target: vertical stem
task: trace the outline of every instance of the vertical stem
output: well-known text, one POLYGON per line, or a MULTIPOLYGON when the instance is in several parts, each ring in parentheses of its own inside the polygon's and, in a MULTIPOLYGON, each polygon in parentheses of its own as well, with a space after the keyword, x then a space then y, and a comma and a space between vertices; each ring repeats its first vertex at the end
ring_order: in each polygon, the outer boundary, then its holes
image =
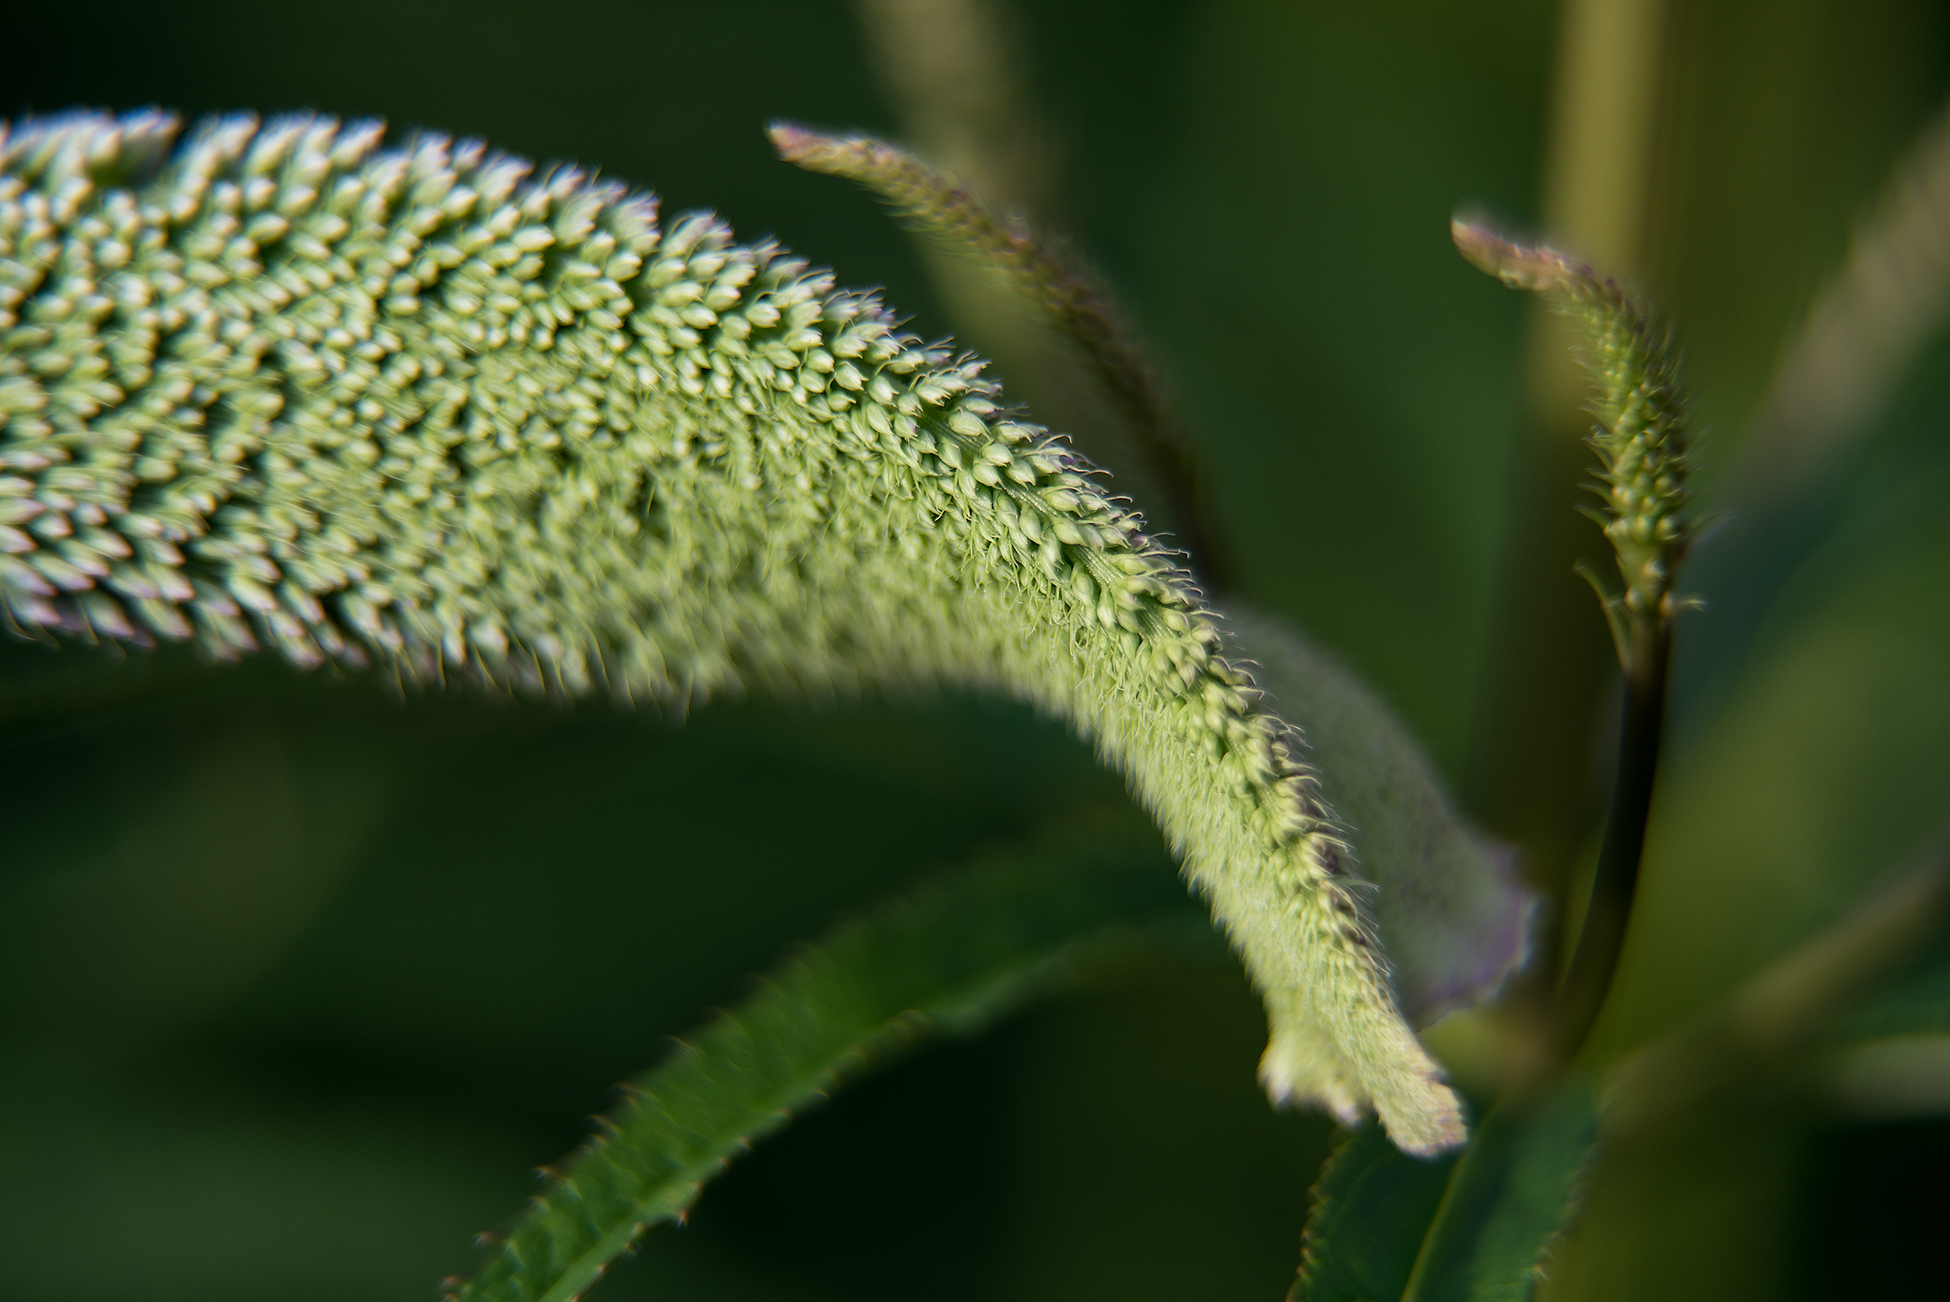
POLYGON ((1633 620, 1633 643, 1625 680, 1625 698, 1617 777, 1589 903, 1572 960, 1556 1004, 1556 1036, 1560 1060, 1568 1060, 1586 1040, 1610 989, 1632 913, 1656 776, 1664 720, 1672 633, 1670 621, 1653 617, 1633 620))

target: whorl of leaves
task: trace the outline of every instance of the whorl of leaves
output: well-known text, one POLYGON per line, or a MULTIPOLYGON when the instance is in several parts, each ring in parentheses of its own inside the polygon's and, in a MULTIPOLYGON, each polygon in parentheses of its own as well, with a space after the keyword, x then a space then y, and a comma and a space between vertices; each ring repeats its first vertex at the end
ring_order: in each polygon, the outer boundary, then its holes
POLYGON ((569 167, 538 174, 527 162, 430 134, 384 150, 378 123, 231 117, 206 122, 174 149, 175 121, 150 113, 119 119, 85 115, 16 123, 0 137, 0 602, 15 625, 107 639, 193 638, 221 658, 268 643, 299 664, 376 662, 412 682, 456 677, 565 694, 596 690, 677 707, 744 684, 830 692, 896 681, 982 684, 1039 703, 1089 734, 1156 813, 1266 994, 1275 1032, 1265 1075, 1278 1093, 1314 1098, 1346 1116, 1372 1105, 1404 1148, 1432 1151, 1460 1140, 1456 1102, 1401 1017, 1293 731, 1265 707, 1182 571, 1059 439, 1006 413, 979 362, 902 335, 885 309, 768 243, 743 245, 708 215, 661 224, 653 200, 569 167))

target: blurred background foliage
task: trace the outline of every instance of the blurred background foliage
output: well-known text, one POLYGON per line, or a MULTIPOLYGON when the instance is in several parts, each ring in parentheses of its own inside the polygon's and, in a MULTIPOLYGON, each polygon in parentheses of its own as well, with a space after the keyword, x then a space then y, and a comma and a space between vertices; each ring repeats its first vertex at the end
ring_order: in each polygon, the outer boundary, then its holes
MULTIPOLYGON (((924 872, 1060 828, 1086 827, 1147 874, 1174 871, 1157 834, 1079 742, 1011 704, 971 699, 716 703, 688 720, 396 690, 358 677, 8 643, 0 651, 6 849, 0 891, 0 1295, 28 1299, 422 1298, 481 1259, 469 1236, 504 1222, 628 1076, 798 939, 924 872)), ((1567 568, 1598 536, 1575 517, 1576 418, 1550 406, 1530 307, 1454 256, 1446 220, 1464 202, 1532 227, 1569 221, 1546 161, 1563 155, 1565 14, 1547 0, 1347 5, 1314 0, 1045 0, 1001 7, 1054 183, 1036 215, 1075 237, 1119 287, 1182 399, 1248 599, 1297 620, 1363 672, 1408 717, 1479 819, 1550 886, 1588 862, 1605 776, 1608 651, 1598 610, 1567 568)), ((1606 256, 1639 279, 1682 330, 1702 427, 1705 503, 1731 512, 1687 575, 1709 608, 1682 624, 1669 753, 1636 926, 1600 1043, 1615 1052, 1679 1025, 1842 910, 1923 840, 1950 808, 1950 348, 1929 350, 1871 430, 1789 502, 1745 509, 1729 475, 1782 349, 1896 159, 1950 88, 1950 12, 1919 0, 1633 0, 1652 37, 1634 75, 1646 164, 1626 192, 1637 224, 1606 256)), ((1264 1022, 1243 978, 1215 947, 1056 999, 974 1041, 931 1048, 808 1117, 708 1191, 686 1228, 655 1233, 600 1293, 619 1298, 1277 1298, 1289 1283, 1327 1122, 1270 1110, 1251 1079, 1264 1022)), ((770 118, 899 132, 855 10, 825 3, 417 0, 39 5, 8 14, 7 113, 89 106, 323 111, 479 136, 536 159, 576 159, 786 244, 887 295, 929 337, 955 328, 920 255, 863 194, 774 162, 761 130, 770 118)), ((1754 1083, 1656 1140, 1609 1150, 1546 1291, 1553 1298, 1882 1296, 1941 1278, 1950 1085, 1845 1105, 1803 1075, 1754 1083)), ((1465 1084, 1487 1086, 1483 1025, 1436 1030, 1465 1084)))

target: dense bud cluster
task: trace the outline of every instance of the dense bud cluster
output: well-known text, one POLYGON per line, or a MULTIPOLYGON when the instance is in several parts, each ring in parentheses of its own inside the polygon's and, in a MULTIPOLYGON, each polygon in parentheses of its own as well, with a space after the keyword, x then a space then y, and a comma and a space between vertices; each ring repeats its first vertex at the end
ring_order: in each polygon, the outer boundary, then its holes
POLYGON ((848 293, 772 244, 741 245, 708 215, 661 224, 653 200, 567 167, 553 171, 434 135, 382 150, 380 126, 312 118, 212 120, 173 150, 174 120, 141 115, 30 120, 0 133, 0 599, 15 625, 108 639, 194 638, 220 658, 270 643, 299 664, 378 662, 415 681, 455 676, 564 694, 593 690, 682 705, 738 684, 844 689, 896 679, 984 683, 1039 702, 1091 733, 1160 817, 1267 993, 1286 1061, 1268 1066, 1277 1087, 1349 1112, 1372 1103, 1404 1145, 1427 1151, 1460 1137, 1453 1100, 1397 1012, 1291 730, 1264 706, 1184 575, 1058 438, 1009 417, 979 363, 903 335, 874 297, 848 293))
POLYGON ((1622 602, 1628 615, 1668 622, 1678 611, 1673 585, 1676 568, 1692 538, 1693 528, 1685 514, 1687 449, 1673 350, 1653 331, 1642 308, 1608 282, 1582 294, 1581 310, 1590 317, 1593 342, 1592 371, 1600 378, 1599 423, 1590 444, 1598 452, 1603 510, 1594 514, 1614 548, 1625 584, 1622 602))

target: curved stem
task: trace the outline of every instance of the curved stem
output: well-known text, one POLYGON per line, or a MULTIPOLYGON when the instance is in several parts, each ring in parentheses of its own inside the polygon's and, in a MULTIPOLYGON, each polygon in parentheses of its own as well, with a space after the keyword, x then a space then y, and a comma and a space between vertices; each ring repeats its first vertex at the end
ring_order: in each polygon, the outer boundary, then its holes
POLYGON ((1572 960, 1555 1005, 1556 1039, 1561 1060, 1569 1060, 1585 1042, 1609 993, 1632 913, 1657 770, 1664 719, 1672 634, 1669 620, 1634 620, 1626 663, 1624 712, 1618 767, 1607 824, 1591 895, 1572 960))

